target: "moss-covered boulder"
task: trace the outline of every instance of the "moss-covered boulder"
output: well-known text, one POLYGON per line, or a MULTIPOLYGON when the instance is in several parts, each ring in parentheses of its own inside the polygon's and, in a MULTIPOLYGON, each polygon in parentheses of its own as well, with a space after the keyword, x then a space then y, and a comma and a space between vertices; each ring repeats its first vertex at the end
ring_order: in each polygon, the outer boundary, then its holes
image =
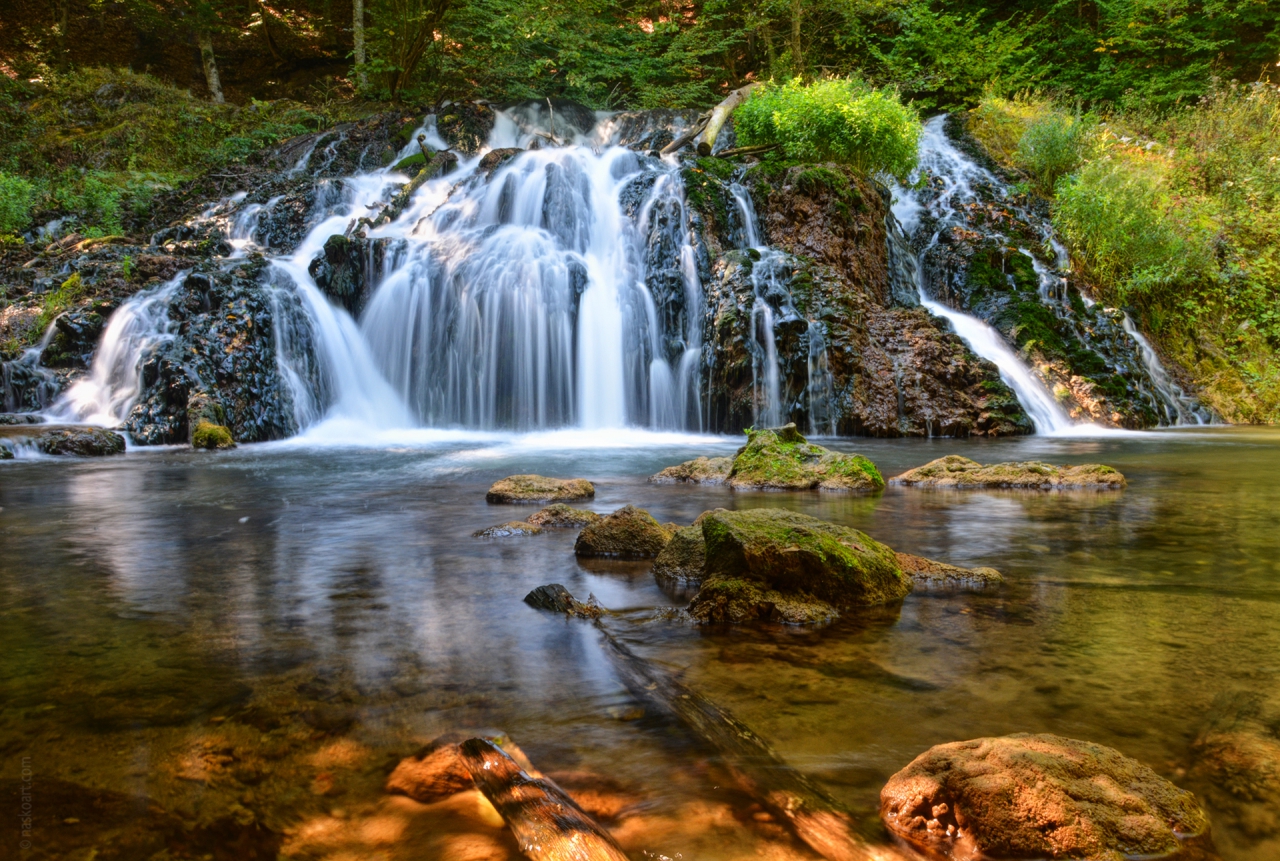
POLYGON ((1180 851, 1183 839, 1206 833, 1210 823, 1193 795, 1161 777, 1148 766, 1102 745, 1046 734, 1019 734, 936 745, 891 778, 881 793, 881 816, 891 832, 934 857, 1092 859, 1099 861, 1167 857, 1180 851))
POLYGON ((792 423, 780 428, 749 431, 747 444, 736 454, 727 482, 736 489, 801 490, 817 489, 825 491, 868 492, 884 489, 884 480, 873 463, 862 455, 837 453, 807 442, 792 423))
POLYGON ((700 523, 674 531, 670 540, 655 559, 653 570, 654 576, 660 584, 672 586, 699 585, 704 579, 705 555, 705 541, 700 523))
POLYGON ((973 488, 1062 489, 1119 489, 1127 486, 1124 476, 1112 467, 1096 464, 1060 467, 1040 462, 1007 462, 984 466, 970 459, 957 455, 947 455, 891 479, 891 483, 905 486, 966 489, 973 488))
POLYGON ((580 556, 592 557, 649 558, 657 557, 671 539, 671 533, 659 523, 645 510, 629 505, 586 526, 579 535, 575 544, 575 553, 580 556))
POLYGON ((834 620, 840 614, 832 605, 811 596, 791 594, 765 588, 757 581, 737 579, 716 579, 705 581, 689 608, 690 615, 699 621, 709 623, 747 623, 761 621, 773 621, 791 624, 822 624, 834 620))
MULTIPOLYGON (((893 551, 860 531, 782 509, 755 509, 737 512, 720 509, 702 515, 701 526, 705 543, 705 579, 689 610, 696 618, 712 621, 752 617, 749 607, 757 607, 754 618, 775 613, 762 605, 771 603, 778 606, 782 597, 796 605, 793 616, 828 616, 826 607, 835 613, 849 608, 898 602, 912 590, 912 580, 903 573, 893 551), (740 584, 752 584, 751 591, 740 584)), ((786 620, 789 610, 776 611, 786 620)))
POLYGON ((538 535, 543 532, 542 528, 534 524, 522 521, 513 521, 477 530, 472 537, 483 538, 513 537, 538 535))
POLYGON ((895 556, 904 573, 912 579, 916 586, 927 589, 983 588, 1001 585, 1005 580, 998 570, 988 567, 969 569, 909 554, 898 552, 895 556))
POLYGON ((209 450, 235 448, 235 443, 230 430, 225 426, 206 421, 201 421, 195 427, 191 436, 191 444, 193 448, 209 450))
POLYGON ((74 428, 61 428, 44 431, 34 438, 33 443, 38 450, 47 455, 107 456, 125 453, 125 439, 121 434, 98 428, 74 428))
POLYGON ((595 490, 591 482, 581 479, 559 479, 530 474, 510 476, 494 483, 486 494, 486 501, 495 504, 511 504, 565 502, 594 498, 595 490))
POLYGON ((555 503, 536 512, 527 519, 528 523, 544 528, 579 528, 600 520, 602 516, 592 511, 575 508, 563 503, 555 503))
POLYGON ((703 456, 674 466, 668 467, 649 478, 649 482, 664 484, 684 483, 705 484, 726 484, 733 466, 733 457, 717 457, 711 458, 703 456))

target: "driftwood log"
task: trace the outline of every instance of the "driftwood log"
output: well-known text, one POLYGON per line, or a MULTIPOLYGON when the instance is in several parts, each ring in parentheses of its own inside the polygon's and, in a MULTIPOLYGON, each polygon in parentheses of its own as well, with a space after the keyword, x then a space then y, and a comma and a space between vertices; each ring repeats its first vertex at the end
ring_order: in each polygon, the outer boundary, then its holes
POLYGON ((463 742, 459 749, 461 758, 475 785, 497 810, 513 833, 523 853, 534 861, 629 861, 612 837, 578 806, 569 795, 548 778, 531 775, 499 747, 486 739, 474 738, 463 742))
POLYGON ((667 155, 676 152, 692 141, 703 131, 708 121, 708 117, 703 116, 683 135, 677 138, 667 145, 660 151, 661 155, 667 155))
POLYGON ((608 652, 622 680, 633 695, 672 714, 722 755, 722 763, 742 788, 793 830, 797 837, 827 861, 900 861, 905 857, 892 848, 871 846, 854 831, 851 815, 803 775, 788 765, 761 739, 735 717, 627 649, 597 622, 608 652))
POLYGON ((732 113, 760 84, 752 83, 733 91, 712 110, 707 122, 697 142, 696 147, 698 155, 704 157, 711 155, 717 137, 732 113))

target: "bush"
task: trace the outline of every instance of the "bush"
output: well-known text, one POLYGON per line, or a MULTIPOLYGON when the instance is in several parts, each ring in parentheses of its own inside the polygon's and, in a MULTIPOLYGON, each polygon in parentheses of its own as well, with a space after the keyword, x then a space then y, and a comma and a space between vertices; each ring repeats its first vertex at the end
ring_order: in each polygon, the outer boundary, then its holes
POLYGON ((34 195, 34 185, 20 177, 0 173, 0 235, 19 233, 30 224, 30 212, 34 195))
POLYGON ((915 167, 921 126, 916 111, 902 103, 895 93, 872 89, 854 80, 831 79, 806 85, 797 80, 780 85, 771 83, 761 87, 734 112, 734 126, 741 141, 748 145, 778 145, 788 159, 807 162, 830 161, 847 164, 864 173, 883 172, 902 179, 915 167))
POLYGON ((1013 156, 1014 163, 1033 177, 1040 190, 1047 194, 1051 193, 1059 179, 1076 170, 1084 160, 1094 124, 1090 119, 1072 116, 1054 111, 1031 123, 1021 137, 1013 156))

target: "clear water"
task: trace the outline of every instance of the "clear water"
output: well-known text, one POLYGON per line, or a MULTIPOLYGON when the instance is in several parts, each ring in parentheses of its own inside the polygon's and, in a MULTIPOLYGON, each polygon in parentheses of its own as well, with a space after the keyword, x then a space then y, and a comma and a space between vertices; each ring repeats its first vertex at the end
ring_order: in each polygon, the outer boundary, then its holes
MULTIPOLYGON (((1114 464, 1131 482, 1122 494, 938 492, 891 488, 879 497, 748 493, 646 484, 652 471, 695 455, 731 453, 738 440, 627 432, 512 435, 424 431, 384 433, 364 448, 325 444, 326 435, 213 455, 161 448, 98 461, 31 460, 0 465, 0 749, 15 804, 15 777, 26 766, 37 776, 35 843, 16 857, 43 858, 253 857, 515 859, 516 846, 469 796, 431 807, 385 796, 381 786, 392 765, 444 730, 484 727, 506 730, 542 770, 606 774, 636 806, 614 825, 633 858, 808 857, 773 823, 761 822, 682 727, 641 711, 618 682, 591 626, 531 610, 520 599, 534 586, 555 581, 622 613, 608 624, 638 652, 681 673, 685 682, 731 710, 856 812, 875 840, 877 792, 887 777, 932 744, 990 734, 1045 730, 1114 746, 1184 785, 1189 745, 1216 695, 1252 689, 1280 708, 1279 432, 1246 428, 1088 438, 1030 438, 1000 441, 831 441, 871 456, 888 476, 952 451, 987 461, 1033 458, 1114 464), (474 540, 473 530, 529 513, 483 502, 488 483, 513 472, 584 476, 597 481, 597 512, 633 503, 680 524, 711 507, 785 506, 860 528, 897 548, 964 565, 991 564, 1006 573, 1008 588, 992 594, 912 594, 898 612, 866 614, 825 629, 703 629, 652 620, 653 610, 682 603, 657 587, 645 563, 576 562, 572 530, 528 539, 474 540)), ((1248 835, 1232 817, 1213 810, 1217 843, 1227 861, 1280 858, 1280 835, 1248 835)))

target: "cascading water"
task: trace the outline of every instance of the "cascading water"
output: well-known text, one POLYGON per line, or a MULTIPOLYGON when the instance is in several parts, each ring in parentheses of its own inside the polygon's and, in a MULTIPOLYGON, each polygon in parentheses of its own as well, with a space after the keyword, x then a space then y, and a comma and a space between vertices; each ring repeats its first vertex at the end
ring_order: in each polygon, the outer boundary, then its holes
MULTIPOLYGON (((1038 284, 1038 301, 1060 318, 1069 320, 1072 314, 1067 286, 1068 253, 1045 220, 1022 214, 1053 261, 1052 266, 1027 247, 1021 247, 990 224, 973 220, 972 211, 981 211, 983 190, 1006 202, 1011 193, 1005 183, 964 154, 946 137, 944 114, 926 122, 921 138, 919 168, 909 189, 899 186, 894 191, 893 213, 904 234, 913 237, 918 254, 902 253, 900 239, 897 264, 907 280, 914 282, 920 303, 933 313, 947 319, 959 335, 978 355, 996 364, 1004 381, 1013 389, 1039 433, 1077 433, 1092 426, 1073 422, 1042 380, 1010 346, 995 328, 930 296, 925 286, 924 265, 946 231, 974 232, 994 238, 1028 258, 1038 284)), ((1132 340, 1126 352, 1140 360, 1114 372, 1144 377, 1136 383, 1155 414, 1172 424, 1199 419, 1193 401, 1175 388, 1150 347, 1124 315, 1123 330, 1132 340)), ((1091 348, 1091 327, 1076 326, 1074 330, 1085 348, 1091 348)), ((1090 306, 1093 301, 1080 297, 1090 306)))

